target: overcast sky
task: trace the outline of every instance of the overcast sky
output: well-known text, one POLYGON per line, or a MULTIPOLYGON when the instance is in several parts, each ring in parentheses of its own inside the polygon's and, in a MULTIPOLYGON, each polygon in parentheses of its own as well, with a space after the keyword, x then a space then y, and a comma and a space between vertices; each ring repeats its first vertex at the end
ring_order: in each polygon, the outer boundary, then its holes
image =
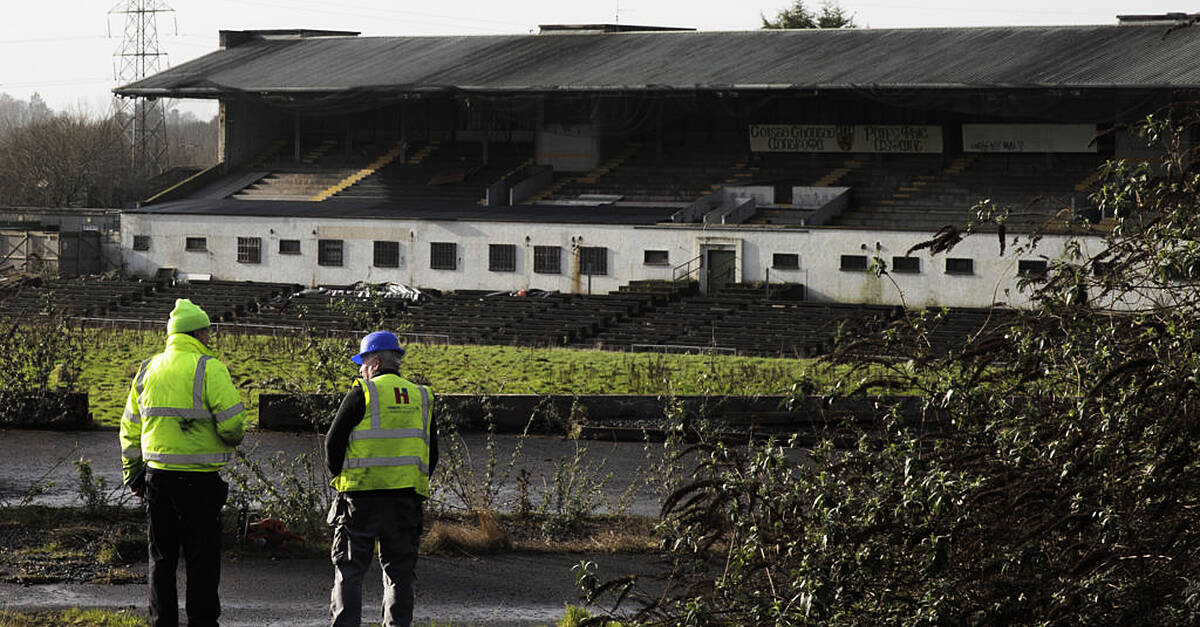
MULTIPOLYGON (((488 0, 437 0, 423 3, 404 0, 143 0, 172 10, 157 14, 159 45, 173 66, 216 49, 218 30, 304 28, 358 31, 365 35, 505 34, 534 32, 539 23, 619 23, 693 27, 703 30, 750 30, 761 26, 760 13, 770 17, 792 2, 753 0, 522 0, 507 3, 488 0)), ((121 44, 126 16, 110 12, 130 5, 129 0, 6 0, 0 26, 0 91, 25 101, 36 91, 55 109, 81 109, 94 113, 105 112, 110 101, 109 91, 115 86, 113 55, 121 44)), ((840 3, 862 28, 904 28, 930 26, 1046 25, 1055 24, 1113 24, 1117 15, 1194 11, 1180 2, 1085 0, 891 0, 845 0, 840 3)), ((215 106, 198 101, 179 101, 179 107, 202 115, 215 113, 215 106)), ((819 0, 805 3, 819 7, 819 0)))

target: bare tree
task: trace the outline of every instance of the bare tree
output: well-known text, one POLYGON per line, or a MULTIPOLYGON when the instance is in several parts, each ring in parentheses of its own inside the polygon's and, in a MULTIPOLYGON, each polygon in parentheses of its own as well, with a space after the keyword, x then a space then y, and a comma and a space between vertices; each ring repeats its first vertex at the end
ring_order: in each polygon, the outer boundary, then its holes
POLYGON ((33 120, 22 126, 0 131, 0 203, 10 206, 77 207, 115 207, 136 196, 134 182, 126 165, 127 148, 120 127, 110 118, 94 118, 81 113, 61 113, 33 120))

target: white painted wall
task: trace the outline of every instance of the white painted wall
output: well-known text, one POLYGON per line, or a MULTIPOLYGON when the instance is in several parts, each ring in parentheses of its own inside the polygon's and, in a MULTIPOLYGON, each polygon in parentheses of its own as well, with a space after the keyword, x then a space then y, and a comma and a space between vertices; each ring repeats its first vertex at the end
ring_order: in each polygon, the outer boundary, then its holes
MULTIPOLYGON (((799 269, 770 268, 770 281, 806 284, 810 300, 861 303, 985 307, 997 301, 1019 306, 1028 300, 1017 292, 1017 260, 1060 256, 1068 236, 1045 236, 1035 254, 1017 252, 1026 237, 1009 235, 1005 254, 1001 257, 995 233, 969 237, 950 253, 932 257, 925 251, 913 254, 921 259, 921 273, 876 277, 868 272, 839 270, 842 255, 878 255, 891 265, 891 259, 929 237, 929 233, 826 228, 788 229, 742 225, 721 226, 679 225, 646 226, 527 223, 517 222, 196 216, 125 213, 122 218, 122 239, 126 271, 147 277, 160 267, 173 267, 186 273, 211 274, 215 279, 297 283, 307 285, 394 281, 423 288, 509 290, 533 288, 580 293, 588 292, 588 277, 578 275, 575 246, 599 246, 608 248, 608 275, 591 277, 591 293, 610 292, 634 279, 672 279, 673 268, 698 256, 705 247, 716 247, 737 251, 740 282, 763 281, 775 253, 799 254, 799 269), (563 273, 555 275, 533 273, 533 246, 561 246, 563 273), (488 271, 488 244, 516 244, 518 251, 516 272, 488 271), (453 242, 459 246, 456 270, 430 269, 430 242, 453 242), (399 241, 401 261, 400 268, 372 268, 374 240, 399 241), (317 239, 343 239, 345 266, 335 267, 317 265, 317 239), (236 261, 238 236, 262 237, 262 264, 241 264, 236 261), (967 276, 945 273, 945 257, 972 258, 975 272, 967 276), (644 265, 644 250, 668 250, 670 265, 644 265), (301 255, 280 255, 279 239, 300 239, 301 255), (184 250, 185 237, 207 237, 207 251, 191 253, 184 250), (133 235, 150 236, 150 251, 132 251, 133 235)), ((1096 240, 1083 239, 1084 250, 1096 240)))

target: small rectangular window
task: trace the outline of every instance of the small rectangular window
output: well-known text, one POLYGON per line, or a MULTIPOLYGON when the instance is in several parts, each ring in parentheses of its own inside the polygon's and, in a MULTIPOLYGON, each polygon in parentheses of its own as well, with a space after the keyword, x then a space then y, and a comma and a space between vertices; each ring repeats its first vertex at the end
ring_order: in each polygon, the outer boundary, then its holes
POLYGON ((644 250, 644 265, 669 265, 669 252, 665 250, 644 250))
POLYGON ((561 274, 561 247, 555 246, 534 246, 534 272, 541 274, 561 274))
POLYGON ((898 256, 892 257, 892 272, 901 273, 920 273, 920 257, 898 256))
POLYGON ((946 258, 945 272, 948 274, 953 274, 968 275, 973 274, 973 260, 966 258, 946 258))
POLYGON ((322 239, 318 241, 318 264, 324 266, 342 266, 344 262, 343 253, 343 240, 322 239))
POLYGON ((279 242, 279 248, 278 250, 279 254, 292 255, 297 255, 301 254, 301 249, 300 240, 290 239, 281 239, 279 242))
POLYGON ((799 269, 799 255, 794 253, 774 253, 772 259, 772 267, 778 269, 799 269))
POLYGON ((430 267, 432 269, 455 270, 457 253, 455 243, 431 242, 430 267))
POLYGON ((865 271, 868 267, 868 261, 866 255, 841 255, 840 260, 840 270, 847 271, 865 271))
POLYGON ((261 238, 257 237, 237 237, 237 262, 241 263, 254 264, 261 263, 261 238))
POLYGON ((399 267, 399 242, 395 241, 374 241, 373 264, 375 267, 388 268, 395 268, 399 267))
POLYGON ((193 252, 202 252, 207 250, 206 237, 187 237, 185 241, 185 250, 193 252))
POLYGON ((579 252, 580 273, 586 275, 596 275, 598 276, 607 274, 607 247, 580 247, 579 252))
POLYGON ((134 235, 133 240, 133 250, 138 251, 148 251, 150 248, 150 237, 145 235, 134 235))
POLYGON ((489 271, 498 272, 512 272, 516 271, 516 246, 511 244, 489 244, 489 271))
POLYGON ((1046 275, 1048 266, 1046 260, 1019 260, 1018 273, 1019 277, 1034 278, 1040 278, 1046 275))

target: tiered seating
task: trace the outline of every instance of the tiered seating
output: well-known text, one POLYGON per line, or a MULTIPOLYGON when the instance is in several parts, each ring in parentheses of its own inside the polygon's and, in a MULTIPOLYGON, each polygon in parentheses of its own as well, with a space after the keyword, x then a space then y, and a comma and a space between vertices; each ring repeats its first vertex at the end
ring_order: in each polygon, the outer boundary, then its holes
POLYGON ((936 229, 947 224, 962 225, 973 217, 972 207, 988 198, 997 206, 1013 208, 1013 212, 1007 222, 1009 228, 1035 228, 1071 205, 1071 199, 1085 190, 1077 189, 1100 164, 1101 159, 1094 155, 1054 155, 1050 159, 1040 154, 973 154, 958 157, 940 172, 917 174, 888 194, 861 193, 857 186, 854 193, 857 209, 842 216, 835 224, 847 226, 894 227, 936 229))
POLYGON ((0 318, 12 320, 27 320, 35 316, 45 316, 54 313, 73 317, 102 316, 140 298, 156 286, 150 282, 123 280, 69 279, 44 282, 37 280, 29 280, 6 290, 0 301, 0 318))
POLYGON ((667 203, 686 204, 710 193, 724 181, 731 178, 739 165, 745 168, 746 150, 744 145, 728 145, 682 146, 665 151, 662 161, 658 162, 656 151, 652 146, 631 144, 627 149, 596 170, 582 176, 560 178, 549 191, 534 196, 533 200, 571 200, 583 195, 605 195, 618 196, 625 202, 667 203))
POLYGON ((306 138, 302 142, 301 160, 295 161, 286 142, 274 142, 247 167, 249 171, 270 172, 266 176, 235 193, 232 198, 246 200, 277 200, 308 201, 365 167, 389 148, 365 144, 356 145, 352 154, 346 155, 345 142, 332 138, 306 138))
POLYGON ((440 200, 468 203, 478 203, 484 199, 489 186, 530 159, 533 153, 532 145, 525 143, 489 143, 488 164, 482 164, 482 145, 478 142, 466 142, 454 144, 436 142, 427 145, 410 147, 407 160, 397 160, 337 194, 337 198, 404 199, 440 200))
POLYGON ((503 330, 508 326, 527 317, 530 313, 547 305, 533 299, 504 296, 487 297, 487 292, 459 291, 444 294, 420 306, 409 308, 407 316, 402 319, 411 325, 412 330, 419 333, 448 335, 453 343, 476 344, 512 344, 503 330))
MULTIPOLYGON (((417 305, 399 297, 364 300, 365 307, 380 306, 385 326, 424 335, 440 335, 449 343, 468 344, 587 347, 615 350, 713 350, 753 356, 798 357, 821 355, 832 347, 839 328, 848 322, 851 329, 881 329, 903 313, 894 307, 804 302, 798 285, 733 285, 715 295, 699 295, 688 284, 671 289, 662 282, 641 282, 611 294, 590 296, 553 293, 516 294, 463 291, 421 297, 429 299, 417 305)), ((359 333, 353 313, 333 303, 350 296, 300 289, 296 285, 213 281, 174 285, 139 281, 94 279, 50 282, 29 281, 0 293, 0 318, 19 321, 46 314, 48 306, 71 317, 105 319, 114 324, 162 325, 177 298, 189 298, 203 306, 214 321, 236 331, 256 333, 313 327, 330 332, 359 333)), ((958 309, 947 311, 930 324, 929 340, 936 354, 960 348, 982 329, 1001 327, 1012 319, 1011 311, 958 309)))
POLYGON ((514 343, 529 344, 537 346, 557 346, 573 344, 594 336, 603 328, 638 315, 650 306, 651 298, 642 294, 613 293, 613 294, 587 296, 577 295, 555 295, 547 299, 551 306, 515 323, 505 331, 514 343))
POLYGON ((367 315, 377 314, 386 319, 396 319, 403 315, 406 305, 405 301, 389 298, 369 299, 314 290, 304 290, 276 297, 264 303, 254 312, 238 316, 233 322, 251 332, 255 327, 290 328, 294 329, 304 327, 330 331, 361 332, 350 310, 357 307, 367 315), (348 307, 340 304, 348 301, 348 307), (371 311, 378 306, 379 312, 371 311))
POLYGON ((213 322, 230 322, 240 315, 257 310, 261 303, 294 290, 295 286, 290 284, 217 281, 208 281, 174 285, 162 285, 108 311, 108 317, 147 321, 165 321, 174 307, 176 298, 188 298, 204 309, 213 322))

